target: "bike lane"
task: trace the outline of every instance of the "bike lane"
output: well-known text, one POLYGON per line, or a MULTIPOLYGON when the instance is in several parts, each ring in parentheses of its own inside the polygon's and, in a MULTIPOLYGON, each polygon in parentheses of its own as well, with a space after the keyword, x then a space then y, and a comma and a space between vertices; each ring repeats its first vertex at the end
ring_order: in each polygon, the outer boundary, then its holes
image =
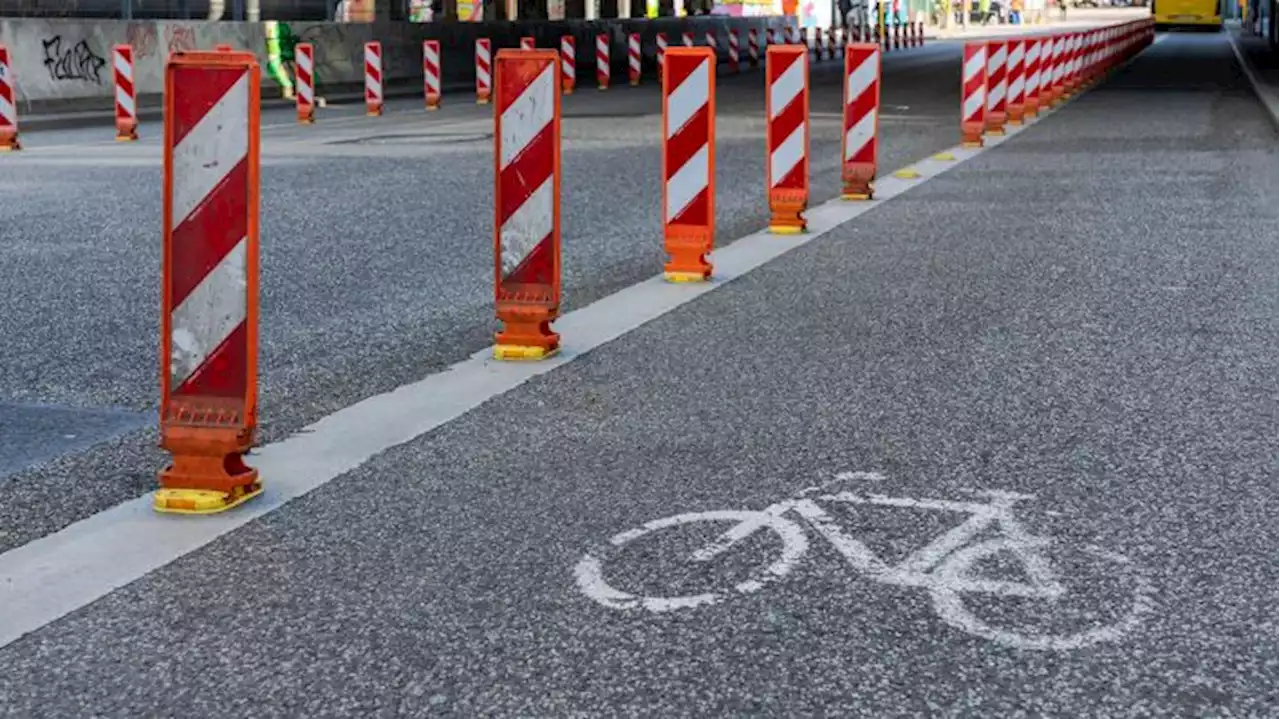
MULTIPOLYGON (((0 707, 16 716, 106 715, 634 715, 1263 714, 1275 711, 1276 405, 1276 185, 1258 186, 1277 156, 1256 140, 1272 127, 1210 45, 1182 60, 1163 42, 1116 78, 1020 136, 772 263, 499 398, 0 651, 0 707), (1011 544, 965 576, 957 559, 915 583, 851 565, 850 538, 892 566, 972 516, 926 499, 995 504, 981 488, 1035 496, 1011 504, 1017 527, 1058 545, 1011 544), (733 524, 693 523, 609 548, 608 539, 662 517, 773 506, 777 516, 741 515, 779 528, 750 533, 705 562, 689 561, 733 524), (586 557, 597 557, 609 587, 648 597, 687 597, 739 586, 750 590, 701 607, 617 610, 587 597, 575 572, 586 557), (1066 588, 1056 599, 993 594, 976 580, 1027 586, 1044 570, 1066 588), (1116 630, 1085 646, 1033 649, 1018 638, 1074 636, 1093 627, 1116 630), (777 502, 809 496, 826 516, 807 519, 777 502), (1173 93, 1166 77, 1182 77, 1188 85, 1173 93)), ((965 543, 1020 536, 987 526, 965 543)))

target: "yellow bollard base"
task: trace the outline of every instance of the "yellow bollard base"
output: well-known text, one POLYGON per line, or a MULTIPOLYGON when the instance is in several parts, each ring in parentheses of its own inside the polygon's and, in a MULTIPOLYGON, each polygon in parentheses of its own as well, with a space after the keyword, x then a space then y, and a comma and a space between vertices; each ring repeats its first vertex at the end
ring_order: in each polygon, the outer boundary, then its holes
POLYGON ((263 488, 260 482, 256 482, 246 487, 239 487, 229 493, 212 490, 182 489, 164 488, 156 491, 153 500, 153 510, 163 513, 206 515, 219 513, 231 509, 244 503, 262 493, 263 488))
POLYGON ((486 105, 490 104, 490 102, 488 98, 478 98, 476 104, 481 105, 486 105))
POLYGON ((559 347, 548 350, 547 348, 539 346, 505 345, 494 345, 494 359, 509 361, 535 361, 547 359, 559 353, 559 347))
POLYGON ((130 142, 138 140, 138 136, 121 135, 115 137, 115 142, 130 142))
POLYGON ((798 226, 788 225, 770 225, 769 230, 772 234, 783 235, 797 235, 804 234, 807 230, 807 228, 798 226))
POLYGON ((903 169, 905 170, 900 170, 894 173, 893 176, 899 179, 918 179, 922 176, 919 172, 912 169, 903 169))
POLYGON ((871 195, 863 193, 841 193, 841 199, 847 201, 865 201, 871 199, 871 195))
POLYGON ((939 153, 933 156, 933 159, 940 161, 955 161, 956 159, 955 155, 951 153, 947 153, 939 153))
POLYGON ((686 272, 664 272, 664 279, 669 282, 676 283, 691 283, 708 281, 710 279, 700 273, 686 272))
POLYGON ((1002 136, 1006 134, 1003 128, 993 128, 985 131, 985 134, 989 136, 1002 136))

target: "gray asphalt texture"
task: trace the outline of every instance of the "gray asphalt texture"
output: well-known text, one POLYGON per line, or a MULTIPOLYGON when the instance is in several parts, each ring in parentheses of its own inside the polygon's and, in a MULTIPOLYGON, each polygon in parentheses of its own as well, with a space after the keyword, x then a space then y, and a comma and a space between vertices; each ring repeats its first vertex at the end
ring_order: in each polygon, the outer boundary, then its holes
MULTIPOLYGON (((1 650, 0 710, 12 716, 1182 716, 1265 717, 1277 713, 1277 286, 1276 149, 1272 124, 1247 90, 1223 37, 1170 37, 1107 82, 1005 144, 820 239, 460 418, 1 650), (1058 540, 1051 550, 1068 593, 1055 603, 966 595, 966 607, 992 625, 1067 633, 1120 620, 1143 585, 1152 595, 1137 627, 1116 641, 1067 652, 1018 651, 940 622, 925 590, 883 586, 858 575, 809 529, 810 551, 790 578, 720 605, 660 615, 606 609, 582 597, 573 583, 573 565, 618 532, 681 512, 762 508, 848 471, 876 471, 886 479, 846 481, 847 490, 920 498, 966 498, 968 488, 1029 492, 1018 515, 1032 533, 1058 540), (1126 556, 1128 567, 1081 551, 1093 545, 1126 556)), ((683 560, 712 535, 689 532, 628 548, 606 566, 611 585, 660 596, 733 584, 777 550, 759 535, 705 566, 683 560)), ((913 510, 838 513, 843 529, 892 559, 960 521, 913 510)))
MULTIPOLYGON (((262 312, 260 328, 260 441, 278 440, 333 411, 414 380, 468 356, 492 343, 492 111, 465 95, 445 97, 445 109, 428 115, 416 101, 393 101, 383 119, 364 118, 362 106, 336 106, 320 112, 318 125, 299 129, 290 112, 264 110, 262 190, 262 312)), ((159 126, 144 124, 142 144, 121 146, 111 141, 112 127, 29 133, 25 152, 0 159, 0 337, 0 403, 95 410, 154 411, 159 392, 157 374, 161 207, 159 126)), ((660 190, 660 94, 651 77, 647 86, 598 92, 591 85, 566 98, 563 152, 563 253, 566 308, 580 306, 661 271, 660 190)), ((98 435, 98 445, 0 478, 0 552, 155 488, 155 473, 166 463, 153 426, 122 436, 98 435)), ((955 143, 959 50, 952 44, 888 52, 884 66, 883 166, 887 172, 955 143)), ((719 79, 717 203, 720 243, 756 231, 767 223, 764 184, 763 72, 719 79)), ((831 198, 838 192, 839 62, 829 59, 814 66, 812 168, 815 201, 831 198)), ((21 437, 0 435, 0 464, 15 465, 21 437)))

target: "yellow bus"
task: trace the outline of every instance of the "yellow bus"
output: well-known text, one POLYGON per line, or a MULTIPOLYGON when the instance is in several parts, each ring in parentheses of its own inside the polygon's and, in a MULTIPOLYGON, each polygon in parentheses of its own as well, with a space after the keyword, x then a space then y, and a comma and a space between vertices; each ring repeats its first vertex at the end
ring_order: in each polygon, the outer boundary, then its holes
POLYGON ((1219 32, 1223 26, 1222 0, 1152 0, 1152 11, 1157 29, 1162 29, 1174 26, 1186 26, 1202 28, 1219 32))

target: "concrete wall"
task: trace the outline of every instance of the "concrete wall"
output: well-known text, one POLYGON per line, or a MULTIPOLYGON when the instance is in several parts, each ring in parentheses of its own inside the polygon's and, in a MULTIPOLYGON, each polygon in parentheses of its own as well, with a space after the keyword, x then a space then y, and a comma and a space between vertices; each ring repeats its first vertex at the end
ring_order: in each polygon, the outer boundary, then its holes
MULTIPOLYGON (((716 28, 722 61, 727 57, 727 28, 738 28, 745 56, 746 28, 785 27, 793 18, 680 18, 512 23, 377 23, 371 24, 291 23, 293 32, 316 46, 317 79, 321 92, 360 87, 363 82, 363 44, 373 39, 383 42, 386 85, 421 84, 421 40, 440 40, 445 88, 461 89, 474 84, 474 40, 478 37, 491 37, 495 49, 517 46, 520 36, 534 35, 540 48, 558 47, 560 35, 571 34, 577 38, 579 77, 582 84, 594 83, 594 36, 605 32, 611 36, 614 79, 626 77, 626 34, 641 32, 647 73, 654 68, 655 34, 664 31, 673 45, 678 43, 681 31, 693 31, 699 45, 707 28, 716 28)), ((280 91, 265 72, 265 38, 261 23, 154 21, 117 21, 0 19, 0 42, 9 48, 21 114, 110 108, 114 91, 109 57, 113 44, 132 44, 135 54, 135 79, 142 104, 155 104, 163 86, 163 67, 169 52, 212 48, 221 42, 257 53, 264 68, 264 95, 278 97, 280 91)))

